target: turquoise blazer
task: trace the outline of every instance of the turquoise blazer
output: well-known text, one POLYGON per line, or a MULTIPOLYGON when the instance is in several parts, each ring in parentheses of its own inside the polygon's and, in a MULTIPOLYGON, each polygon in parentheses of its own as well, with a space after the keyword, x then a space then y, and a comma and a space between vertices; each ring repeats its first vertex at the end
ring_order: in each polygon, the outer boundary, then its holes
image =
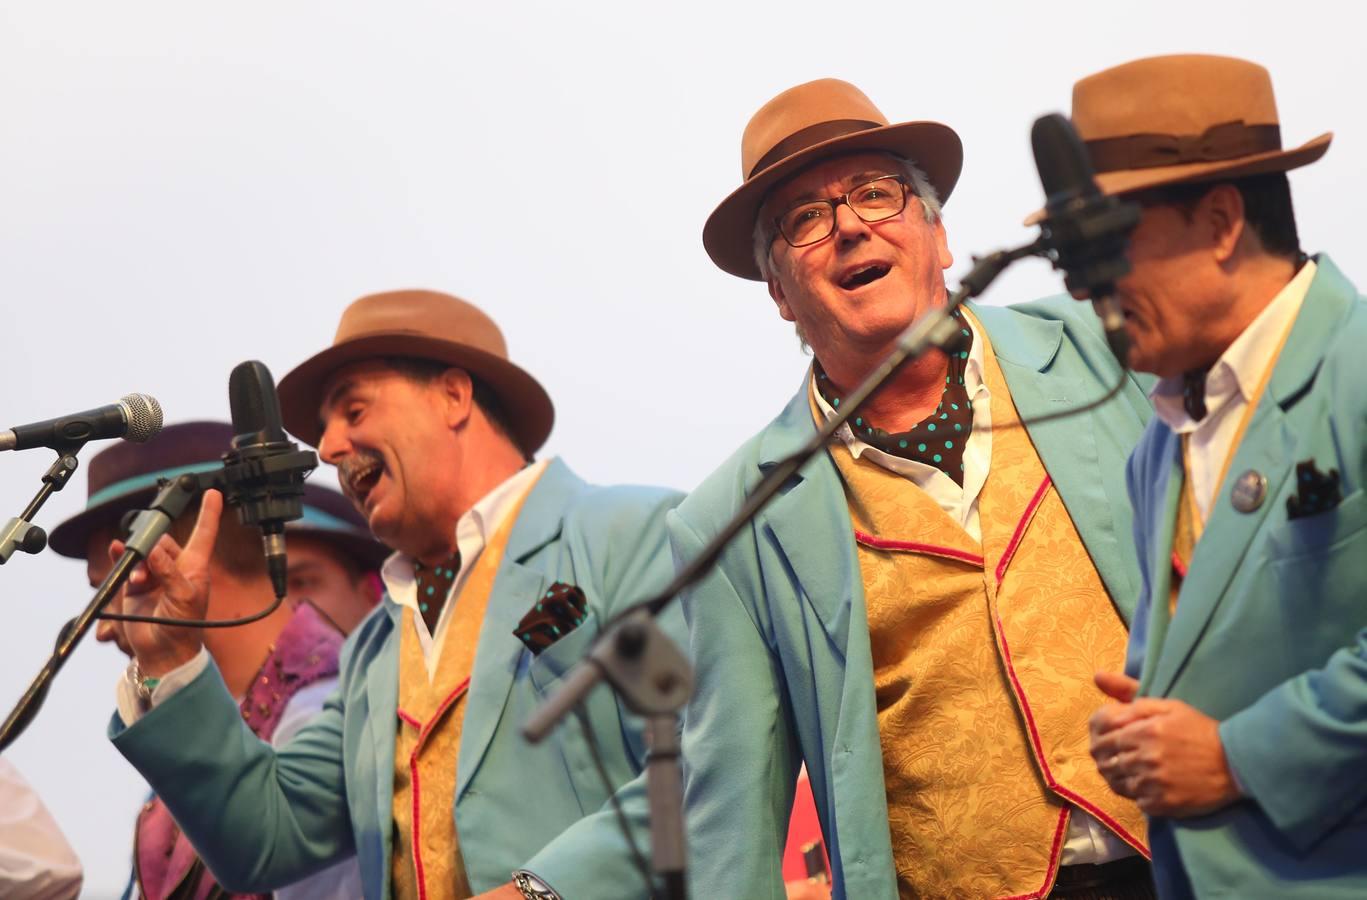
MULTIPOLYGON (((482 626, 461 737, 453 810, 469 880, 476 893, 509 881, 512 869, 527 867, 568 898, 638 898, 646 896, 578 722, 568 721, 540 746, 529 746, 517 732, 521 724, 587 650, 604 623, 617 612, 661 589, 671 574, 663 518, 680 496, 658 488, 588 486, 557 459, 553 459, 528 496, 511 532, 482 626), (511 632, 555 580, 582 587, 590 609, 585 622, 535 658, 511 632)), ((115 744, 161 796, 222 885, 234 892, 259 892, 291 883, 355 851, 359 859, 366 899, 390 896, 393 783, 401 608, 388 597, 343 645, 338 689, 318 716, 279 752, 252 736, 214 666, 126 729, 116 713, 109 731, 115 744)), ((593 691, 586 707, 611 780, 643 848, 649 847, 643 768, 645 750, 638 720, 626 713, 605 686, 593 691)), ((667 631, 684 646, 683 616, 676 610, 662 620, 667 631)))
POLYGON ((1211 511, 1179 595, 1176 614, 1169 618, 1170 555, 1182 481, 1180 439, 1155 418, 1136 449, 1128 471, 1143 582, 1130 651, 1131 674, 1142 672, 1142 694, 1180 699, 1218 719, 1226 755, 1249 798, 1210 815, 1179 819, 1154 818, 1151 829, 1155 868, 1164 897, 1323 898, 1367 896, 1367 631, 1367 500, 1363 489, 1367 470, 1367 367, 1367 304, 1329 259, 1320 255, 1316 276, 1211 511), (1341 474, 1342 503, 1316 515, 1289 520, 1286 499, 1296 494, 1295 466, 1304 460, 1341 474), (1248 469, 1267 477, 1267 500, 1248 514, 1231 504, 1231 484, 1248 469))
MULTIPOLYGON (((835 897, 862 900, 897 897, 886 804, 864 591, 847 503, 837 470, 827 454, 818 454, 729 546, 718 567, 683 598, 696 670, 695 693, 687 712, 684 743, 691 882, 696 898, 780 899, 785 896, 779 867, 799 764, 805 760, 831 860, 835 897)), ((982 307, 972 310, 989 335, 1018 411, 1026 420, 1093 401, 1119 378, 1128 378, 1121 393, 1099 409, 1027 428, 1094 562, 1127 622, 1139 587, 1123 465, 1152 410, 1143 389, 1123 374, 1110 355, 1090 306, 1063 297, 1014 307, 982 307)), ((785 410, 716 471, 669 516, 669 533, 676 561, 689 560, 735 511, 766 470, 793 452, 815 432, 805 380, 785 410)))

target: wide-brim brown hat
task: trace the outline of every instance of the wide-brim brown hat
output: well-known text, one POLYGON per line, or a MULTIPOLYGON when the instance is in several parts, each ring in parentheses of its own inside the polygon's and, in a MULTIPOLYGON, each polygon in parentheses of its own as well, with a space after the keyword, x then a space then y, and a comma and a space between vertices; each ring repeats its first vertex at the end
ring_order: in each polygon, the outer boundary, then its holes
POLYGON ((948 126, 928 120, 892 124, 864 93, 853 85, 837 79, 821 79, 790 88, 765 104, 750 120, 743 133, 741 147, 743 183, 715 208, 703 228, 703 244, 714 263, 726 272, 750 280, 763 280, 754 258, 754 229, 756 218, 768 193, 777 185, 818 160, 856 152, 887 152, 910 160, 925 173, 943 205, 953 191, 961 171, 963 151, 959 136, 948 126))
MULTIPOLYGON (((1078 81, 1073 89, 1072 122, 1087 149, 1101 192, 1110 195, 1127 194, 1167 185, 1231 179, 1291 170, 1317 161, 1326 153, 1333 136, 1329 131, 1291 149, 1283 149, 1279 119, 1270 75, 1264 67, 1239 58, 1189 54, 1146 58, 1111 68, 1078 81)), ((1026 220, 1031 225, 1044 217, 1040 210, 1026 220)))
POLYGON ((283 376, 277 388, 285 427, 315 448, 321 438, 319 415, 326 381, 341 367, 357 361, 389 356, 433 360, 462 368, 488 386, 501 401, 516 443, 529 456, 543 445, 554 424, 554 408, 546 391, 530 374, 509 360, 504 336, 492 319, 474 305, 450 295, 428 290, 404 290, 365 296, 351 303, 343 313, 332 344, 283 376))
MULTIPOLYGON (((222 466, 221 455, 230 449, 235 430, 229 423, 210 421, 198 421, 169 425, 145 444, 118 442, 89 459, 86 508, 53 528, 48 544, 60 556, 85 559, 91 535, 106 528, 116 528, 127 511, 145 508, 157 495, 160 481, 191 472, 204 472, 222 466)), ((313 536, 334 545, 366 569, 377 569, 391 551, 372 536, 365 521, 346 498, 336 491, 306 482, 302 517, 286 524, 287 535, 313 536)))

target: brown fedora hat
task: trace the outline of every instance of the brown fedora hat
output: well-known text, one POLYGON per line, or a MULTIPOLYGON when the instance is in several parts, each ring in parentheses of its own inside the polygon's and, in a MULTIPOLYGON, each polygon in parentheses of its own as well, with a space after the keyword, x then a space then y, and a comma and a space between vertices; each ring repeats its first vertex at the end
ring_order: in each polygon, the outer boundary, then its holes
POLYGON ((553 426, 554 408, 545 390, 529 373, 509 361, 504 337, 494 321, 472 304, 447 294, 424 290, 405 290, 369 295, 352 302, 343 313, 332 345, 288 372, 277 385, 285 428, 315 447, 320 441, 319 412, 327 379, 342 366, 362 360, 390 356, 432 360, 463 368, 486 384, 501 400, 520 449, 529 456, 543 445, 553 426))
MULTIPOLYGON (((1283 149, 1278 115, 1270 75, 1264 67, 1238 58, 1189 54, 1145 58, 1102 71, 1077 82, 1073 90, 1072 121, 1089 154, 1101 192, 1114 196, 1172 184, 1222 180, 1290 170, 1319 160, 1328 149, 1333 133, 1325 133, 1293 149, 1283 149)), ((1032 225, 1044 217, 1040 210, 1025 221, 1032 225)))
MULTIPOLYGON (((144 445, 119 441, 89 459, 86 508, 53 528, 48 545, 61 556, 84 559, 91 534, 105 528, 116 528, 126 511, 143 508, 156 496, 160 479, 170 479, 189 472, 203 472, 222 466, 221 455, 229 449, 235 432, 228 422, 198 421, 169 425, 144 445)), ((302 517, 287 524, 287 533, 318 537, 335 545, 366 568, 377 568, 391 551, 373 538, 364 519, 340 493, 309 482, 305 486, 302 517)))
POLYGON ((746 279, 763 280, 752 255, 755 219, 769 190, 815 161, 832 156, 863 151, 885 151, 911 160, 924 172, 944 203, 958 180, 962 164, 962 145, 957 133, 943 124, 927 121, 892 124, 862 91, 845 81, 824 78, 791 88, 766 103, 748 122, 741 141, 742 185, 721 202, 709 217, 703 229, 703 244, 714 263, 726 272, 746 279))

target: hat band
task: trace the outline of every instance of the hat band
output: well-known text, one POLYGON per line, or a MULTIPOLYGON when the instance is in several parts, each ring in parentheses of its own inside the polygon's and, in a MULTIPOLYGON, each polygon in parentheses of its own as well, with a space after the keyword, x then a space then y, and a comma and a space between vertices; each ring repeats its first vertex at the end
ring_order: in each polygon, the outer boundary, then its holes
POLYGON ((1279 125, 1247 125, 1240 120, 1218 124, 1197 135, 1141 134, 1085 142, 1095 171, 1099 173, 1152 168, 1189 163, 1222 161, 1282 149, 1279 125))
POLYGON ((86 510, 92 509, 112 499, 150 487, 155 487, 161 479, 170 480, 187 473, 198 474, 209 471, 222 463, 207 461, 158 470, 131 477, 108 485, 90 494, 87 501, 86 510))
POLYGON ((775 163, 807 148, 831 139, 871 129, 883 127, 883 123, 854 119, 842 119, 819 123, 797 131, 774 146, 752 167, 746 176, 747 180, 775 163))

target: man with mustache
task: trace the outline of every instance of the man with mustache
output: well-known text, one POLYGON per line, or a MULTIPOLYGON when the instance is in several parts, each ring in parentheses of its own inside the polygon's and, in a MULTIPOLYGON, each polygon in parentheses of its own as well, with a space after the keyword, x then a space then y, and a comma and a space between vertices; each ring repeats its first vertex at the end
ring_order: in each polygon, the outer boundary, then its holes
MULTIPOLYGON (((262 619, 239 626, 206 630, 203 642, 253 734, 275 746, 284 746, 322 706, 337 684, 337 659, 344 635, 338 620, 353 623, 379 601, 372 574, 389 551, 375 541, 339 493, 308 483, 303 500, 303 517, 289 524, 289 602, 262 619)), ((90 458, 87 508, 53 528, 48 545, 61 556, 85 560, 90 585, 99 586, 113 566, 109 546, 121 533, 119 523, 127 512, 144 508, 156 494, 160 480, 185 472, 217 468, 235 433, 229 423, 202 421, 171 424, 145 444, 118 442, 90 458)), ((132 887, 151 900, 220 890, 162 802, 153 795, 143 806, 134 829, 132 887)), ((259 530, 231 521, 222 524, 209 566, 215 586, 209 618, 225 619, 249 616, 270 606, 275 596, 264 563, 259 530)), ((360 880, 354 857, 278 890, 280 900, 358 896, 360 880)), ((97 627, 97 638, 131 654, 121 621, 104 620, 97 627)), ((172 536, 187 537, 196 519, 192 509, 171 524, 172 536)), ((137 695, 126 688, 122 700, 133 710, 137 695)), ((119 612, 117 598, 108 611, 119 612)))
MULTIPOLYGON (((598 690, 585 703, 584 715, 538 746, 525 744, 517 728, 591 645, 603 622, 662 586, 669 573, 663 517, 679 496, 663 489, 587 486, 558 459, 532 461, 552 428, 552 402, 535 378, 509 360, 501 332, 488 316, 458 298, 429 291, 402 291, 362 297, 344 311, 333 345, 286 374, 279 385, 285 424, 340 469, 344 487, 378 538, 398 551, 385 563, 383 608, 364 622, 343 651, 340 686, 323 713, 280 752, 244 739, 217 673, 201 654, 197 634, 162 627, 127 628, 143 677, 162 678, 138 721, 115 718, 113 741, 156 789, 222 882, 237 889, 268 890, 354 851, 358 856, 366 898, 560 897, 633 898, 649 893, 618 820, 624 817, 636 845, 647 851, 642 734, 608 690, 598 690)), ((169 541, 148 558, 149 571, 125 602, 186 617, 202 607, 209 592, 201 563, 213 541, 217 494, 208 492, 199 526, 183 551, 169 541)), ((664 623, 682 637, 678 613, 664 623)))
MULTIPOLYGON (((852 415, 846 428, 731 542, 718 567, 683 598, 698 678, 684 737, 692 883, 698 897, 782 897, 778 855, 799 763, 805 761, 830 856, 835 897, 1151 897, 1142 815, 1098 776, 1087 753, 1087 718, 1101 696, 1091 679, 1096 662, 1121 663, 1137 581, 1121 465, 1150 413, 1143 392, 1128 380, 1114 400, 1075 417, 1031 425, 1032 420, 1095 400, 1125 376, 1109 352, 1093 316, 1066 297, 1016 308, 970 307, 959 315, 960 339, 950 351, 912 360, 852 415)), ((669 520, 675 556, 687 561, 729 520, 764 473, 799 448, 920 315, 947 301, 943 273, 952 263, 940 210, 959 176, 962 146, 952 129, 931 121, 892 125, 862 92, 843 81, 822 80, 787 90, 756 112, 742 136, 742 184, 709 217, 702 239, 715 264, 732 275, 764 282, 781 318, 794 324, 815 358, 788 407, 685 500, 669 520)))
POLYGON ((1126 675, 1104 672, 1097 681, 1120 704, 1107 704, 1093 718, 1092 752, 1103 776, 1150 815, 1155 874, 1161 896, 1318 898, 1367 896, 1367 604, 1366 408, 1362 359, 1367 340, 1367 303, 1329 256, 1302 253, 1287 172, 1320 160, 1331 142, 1327 132, 1297 147, 1283 148, 1272 82, 1266 69, 1247 60, 1183 54, 1137 60, 1082 79, 1073 88, 1073 117, 1105 191, 1137 200, 1143 211, 1130 245, 1131 273, 1117 283, 1135 368, 1161 376, 1153 394, 1157 414, 1133 453, 1128 472, 1143 579, 1126 675))

